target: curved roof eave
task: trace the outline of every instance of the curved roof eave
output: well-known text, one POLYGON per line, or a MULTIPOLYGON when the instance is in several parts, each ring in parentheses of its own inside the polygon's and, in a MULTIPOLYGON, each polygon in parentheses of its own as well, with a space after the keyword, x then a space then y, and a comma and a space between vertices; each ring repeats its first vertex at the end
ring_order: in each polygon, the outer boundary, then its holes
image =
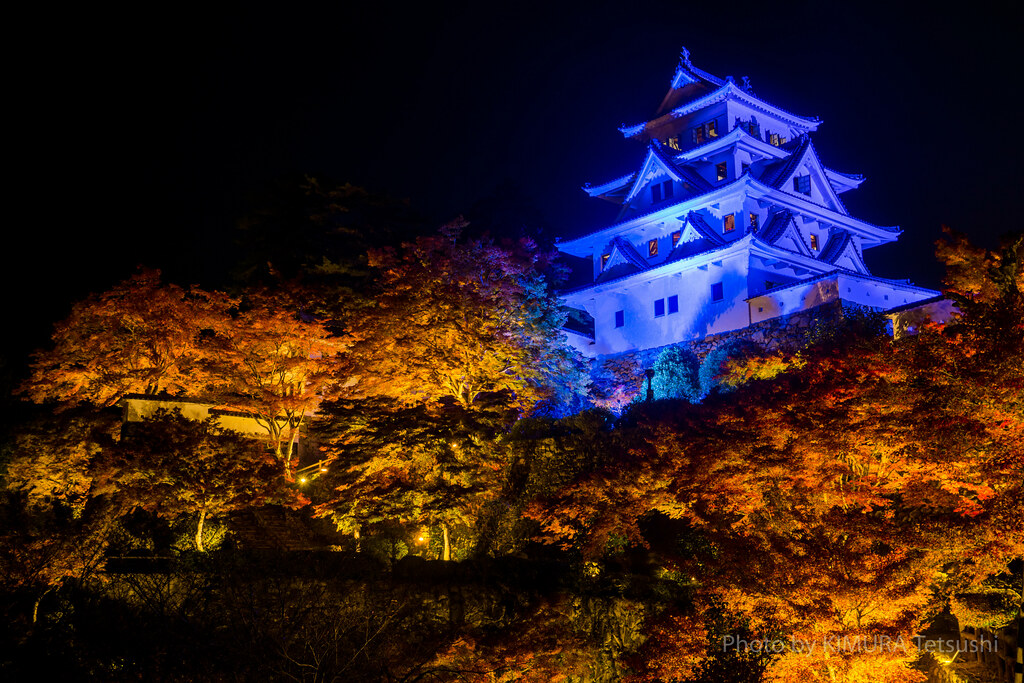
POLYGON ((794 114, 762 100, 746 92, 731 82, 726 82, 723 86, 704 96, 691 101, 670 111, 663 115, 642 123, 631 125, 624 124, 617 129, 627 138, 631 138, 643 131, 647 126, 656 121, 681 117, 727 98, 732 97, 746 105, 778 118, 791 125, 811 131, 815 131, 822 122, 820 118, 806 117, 794 114))
MULTIPOLYGON (((688 197, 679 202, 662 207, 655 208, 648 212, 619 221, 592 232, 573 239, 558 243, 559 249, 568 253, 573 253, 566 250, 566 246, 586 243, 609 231, 630 227, 632 223, 641 221, 662 212, 671 217, 677 217, 677 212, 688 212, 693 209, 687 205, 697 200, 706 201, 717 194, 728 195, 742 185, 756 182, 748 173, 725 185, 712 188, 706 192, 688 197)), ((765 193, 771 192, 772 189, 758 183, 765 193)))

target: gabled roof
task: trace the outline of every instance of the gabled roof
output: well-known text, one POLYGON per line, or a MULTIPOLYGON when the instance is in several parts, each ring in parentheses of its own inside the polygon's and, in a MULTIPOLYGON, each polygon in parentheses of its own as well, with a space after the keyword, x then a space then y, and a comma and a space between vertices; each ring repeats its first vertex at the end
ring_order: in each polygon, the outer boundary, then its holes
POLYGON ((726 255, 750 247, 750 234, 736 241, 719 244, 712 244, 696 252, 685 255, 677 261, 664 261, 657 263, 649 263, 644 269, 636 269, 623 270, 618 273, 610 273, 607 279, 598 279, 591 283, 570 289, 562 290, 559 295, 566 297, 599 287, 603 287, 612 283, 647 274, 657 276, 673 272, 679 265, 678 261, 689 261, 696 264, 726 255))
POLYGON ((649 146, 648 153, 640 169, 635 175, 632 185, 623 200, 623 207, 620 213, 620 218, 625 214, 634 198, 649 184, 649 179, 653 170, 660 167, 671 179, 683 183, 691 188, 691 194, 698 195, 708 191, 714 187, 693 169, 678 165, 666 154, 657 140, 652 140, 649 146))
POLYGON ((630 242, 620 237, 615 237, 611 242, 608 261, 603 265, 602 272, 595 278, 595 282, 602 282, 612 279, 616 279, 649 268, 650 264, 647 259, 644 259, 630 242))
POLYGON ((679 218, 683 222, 679 240, 667 257, 666 262, 675 261, 725 245, 726 241, 704 219, 699 213, 691 211, 685 216, 679 218))
POLYGON ((789 156, 784 159, 769 164, 760 169, 759 180, 772 188, 787 191, 786 185, 793 178, 800 166, 806 163, 815 169, 820 181, 815 183, 826 198, 833 204, 830 208, 844 215, 848 215, 848 211, 839 196, 829 179, 827 171, 821 162, 808 135, 803 135, 783 147, 792 150, 789 156))
POLYGON ((590 197, 599 197, 622 203, 628 203, 644 186, 643 180, 649 172, 652 165, 658 165, 664 169, 667 174, 675 180, 690 184, 698 194, 714 188, 713 184, 709 182, 688 164, 678 162, 685 155, 678 155, 674 160, 656 138, 649 143, 648 152, 639 170, 595 186, 587 184, 582 188, 590 197), (628 191, 623 194, 621 191, 629 186, 628 191))
POLYGON ((758 238, 764 242, 811 258, 811 252, 795 224, 793 214, 786 209, 772 213, 758 234, 758 238))
POLYGON ((858 249, 850 234, 845 231, 832 235, 821 253, 819 259, 825 262, 863 274, 868 274, 868 270, 858 249))
POLYGON ((677 107, 681 103, 694 99, 707 91, 716 89, 724 84, 723 80, 692 65, 689 51, 683 46, 680 53, 680 59, 670 84, 670 87, 656 113, 658 115, 677 107))
POLYGON ((619 237, 615 237, 612 241, 613 248, 612 253, 612 259, 617 252, 629 263, 641 269, 646 268, 649 264, 647 260, 642 257, 633 245, 629 241, 619 237))
POLYGON ((760 181, 770 187, 778 189, 785 180, 791 176, 802 160, 805 152, 810 143, 810 136, 802 136, 786 143, 780 148, 791 151, 789 156, 770 163, 761 168, 757 176, 760 181))
MULTIPOLYGON (((694 211, 691 211, 684 217, 679 218, 684 221, 685 230, 693 229, 698 234, 700 238, 706 239, 715 244, 725 244, 726 240, 713 228, 706 222, 702 215, 694 211)), ((685 231, 681 238, 685 238, 685 231)))
POLYGON ((726 82, 716 90, 689 100, 677 106, 670 111, 645 122, 632 125, 623 124, 619 129, 627 139, 640 134, 651 124, 672 118, 682 117, 711 105, 727 99, 735 100, 753 109, 782 120, 788 125, 806 131, 816 130, 821 121, 821 119, 799 116, 761 100, 730 80, 726 82))

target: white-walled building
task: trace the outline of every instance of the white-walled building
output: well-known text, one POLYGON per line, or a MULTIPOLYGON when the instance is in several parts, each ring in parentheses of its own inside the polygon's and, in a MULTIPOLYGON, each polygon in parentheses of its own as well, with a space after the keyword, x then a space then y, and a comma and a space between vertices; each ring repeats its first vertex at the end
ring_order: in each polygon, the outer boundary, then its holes
POLYGON ((685 49, 666 96, 652 120, 620 129, 624 136, 648 147, 640 169, 605 183, 583 188, 590 195, 622 206, 616 222, 584 236, 557 243, 561 252, 591 260, 594 275, 591 284, 562 293, 567 304, 593 317, 593 335, 567 329, 570 341, 589 357, 653 348, 743 328, 757 322, 838 301, 887 310, 935 297, 938 292, 870 275, 863 261, 863 250, 898 239, 900 228, 873 225, 850 215, 839 196, 863 183, 863 177, 839 172, 822 165, 810 138, 822 121, 792 114, 755 96, 749 85, 718 78, 693 66, 685 49))

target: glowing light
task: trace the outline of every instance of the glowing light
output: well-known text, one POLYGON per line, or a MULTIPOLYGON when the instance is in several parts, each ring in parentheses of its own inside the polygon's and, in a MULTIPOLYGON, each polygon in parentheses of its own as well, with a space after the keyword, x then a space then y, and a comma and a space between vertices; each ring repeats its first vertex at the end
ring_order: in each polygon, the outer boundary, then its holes
POLYGON ((306 479, 305 477, 300 477, 299 479, 299 483, 301 484, 305 484, 307 480, 306 479))

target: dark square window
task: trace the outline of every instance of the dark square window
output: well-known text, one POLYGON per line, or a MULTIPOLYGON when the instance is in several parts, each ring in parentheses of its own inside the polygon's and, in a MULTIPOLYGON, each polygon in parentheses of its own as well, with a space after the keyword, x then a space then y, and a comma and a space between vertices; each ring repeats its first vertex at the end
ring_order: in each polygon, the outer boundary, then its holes
POLYGON ((664 198, 667 199, 672 198, 674 194, 673 184, 671 180, 667 180, 662 183, 663 192, 662 193, 664 198))
POLYGON ((615 312, 615 327, 619 328, 624 326, 624 310, 620 310, 615 312))
POLYGON ((802 175, 793 177, 793 183, 794 191, 807 195, 811 195, 811 187, 809 175, 802 175))
POLYGON ((649 241, 648 246, 649 257, 653 257, 658 255, 658 239, 653 239, 649 241))
POLYGON ((673 295, 668 297, 668 313, 671 314, 679 312, 678 299, 678 295, 673 295))
POLYGON ((723 283, 719 282, 711 285, 711 289, 712 301, 722 301, 724 298, 723 283))
POLYGON ((759 227, 759 215, 755 212, 750 212, 749 217, 750 227, 755 230, 759 227))
POLYGON ((681 231, 676 231, 671 234, 671 238, 672 246, 675 247, 679 242, 681 238, 681 231))
POLYGON ((705 132, 703 126, 698 126, 693 129, 692 134, 693 138, 693 142, 698 144, 704 142, 705 138, 705 132))
POLYGON ((654 313, 655 317, 660 317, 665 315, 665 299, 658 299, 654 301, 654 313))
POLYGON ((718 181, 725 180, 727 176, 727 162, 716 163, 716 176, 718 181))
POLYGON ((735 214, 729 214, 724 217, 723 230, 724 233, 728 233, 735 230, 735 214))
POLYGON ((714 138, 718 137, 717 126, 716 120, 711 120, 705 124, 708 139, 709 138, 714 138))
POLYGON ((662 188, 661 184, 655 184, 651 186, 651 190, 652 202, 655 203, 662 201, 662 188))

